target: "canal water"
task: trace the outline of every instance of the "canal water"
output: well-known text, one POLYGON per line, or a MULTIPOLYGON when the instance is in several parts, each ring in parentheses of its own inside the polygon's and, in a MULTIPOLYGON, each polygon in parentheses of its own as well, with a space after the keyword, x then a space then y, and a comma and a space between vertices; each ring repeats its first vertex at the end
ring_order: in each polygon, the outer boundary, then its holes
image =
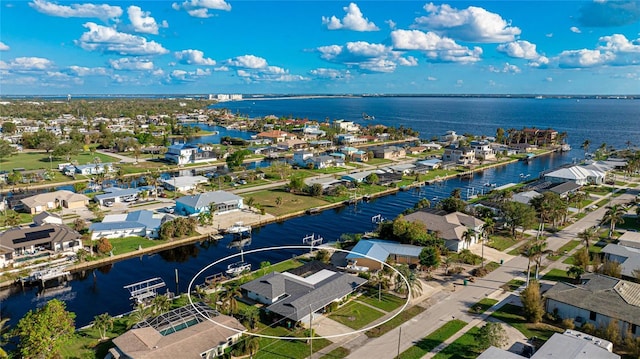
MULTIPOLYGON (((0 294, 2 317, 20 318, 30 309, 44 305, 49 299, 56 298, 66 301, 68 310, 76 313, 76 322, 79 327, 89 324, 96 315, 106 312, 116 315, 130 311, 133 305, 124 286, 158 276, 167 283, 167 290, 184 292, 195 274, 210 263, 226 256, 239 253, 239 248, 229 247, 233 238, 226 236, 218 242, 202 242, 122 261, 77 274, 65 287, 49 289, 40 292, 35 288, 21 289, 17 288, 5 289, 0 294), (178 284, 174 276, 178 270, 178 284)), ((336 241, 343 233, 360 233, 373 230, 372 217, 380 214, 383 218, 392 219, 423 197, 432 201, 447 197, 455 188, 460 188, 463 196, 488 190, 484 183, 494 183, 498 186, 536 177, 542 172, 572 161, 571 156, 556 153, 527 162, 519 162, 478 173, 471 179, 454 178, 435 185, 429 185, 364 202, 325 211, 314 215, 297 217, 283 222, 270 224, 253 230, 251 242, 244 250, 285 245, 301 245, 303 237, 312 234, 323 237, 326 242, 336 241)), ((262 261, 275 263, 300 253, 294 250, 280 250, 246 255, 244 259, 257 269, 262 261)), ((229 263, 239 260, 237 259, 221 263, 207 272, 196 281, 202 282, 205 276, 224 271, 229 263)))

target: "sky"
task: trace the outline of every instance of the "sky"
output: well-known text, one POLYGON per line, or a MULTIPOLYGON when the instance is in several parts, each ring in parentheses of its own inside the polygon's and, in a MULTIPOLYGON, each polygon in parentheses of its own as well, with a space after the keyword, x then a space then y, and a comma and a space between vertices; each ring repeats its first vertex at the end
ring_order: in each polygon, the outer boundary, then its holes
POLYGON ((536 94, 619 95, 640 94, 640 1, 522 1, 518 0, 425 2, 421 1, 236 1, 228 0, 131 1, 109 0, 98 1, 2 0, 0 4, 0 95, 216 94, 221 93, 260 94, 536 94))

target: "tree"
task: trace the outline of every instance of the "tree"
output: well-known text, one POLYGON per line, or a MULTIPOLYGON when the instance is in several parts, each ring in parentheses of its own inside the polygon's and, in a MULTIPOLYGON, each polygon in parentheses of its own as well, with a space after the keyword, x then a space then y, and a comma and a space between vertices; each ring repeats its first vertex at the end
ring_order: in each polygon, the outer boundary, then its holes
POLYGON ((276 197, 275 201, 276 207, 280 207, 282 204, 283 200, 281 196, 277 196, 279 197, 276 197))
POLYGON ((19 225, 22 221, 20 215, 14 210, 9 210, 5 211, 4 221, 4 225, 10 227, 14 227, 19 225))
POLYGON ((579 233, 578 232, 578 237, 583 240, 587 249, 590 248, 590 244, 595 241, 598 237, 598 234, 595 228, 596 227, 590 227, 579 233))
POLYGON ((111 243, 108 238, 104 237, 103 237, 98 240, 97 247, 97 251, 102 254, 104 254, 108 253, 112 251, 113 247, 111 243))
POLYGON ((78 218, 74 220, 73 225, 73 229, 78 232, 80 232, 86 228, 86 224, 83 218, 78 218))
POLYGON ((323 263, 329 263, 331 258, 331 255, 329 251, 325 249, 322 249, 317 252, 316 251, 315 260, 319 261, 323 263))
POLYGON ((438 202, 438 208, 443 210, 447 212, 447 213, 460 212, 464 211, 466 207, 466 203, 462 199, 454 197, 448 197, 438 202))
POLYGON ((11 319, 7 317, 0 319, 0 359, 4 359, 8 358, 8 354, 2 349, 6 344, 7 340, 6 342, 8 331, 8 327, 7 323, 11 319))
POLYGON ((512 235, 515 239, 516 235, 516 228, 521 227, 523 231, 530 227, 535 221, 536 213, 534 208, 525 204, 517 202, 506 202, 502 207, 502 211, 507 225, 510 227, 512 235))
POLYGON ((71 340, 75 332, 75 314, 70 312, 66 311, 66 304, 60 300, 54 299, 46 303, 44 307, 34 310, 29 311, 18 323, 15 329, 12 333, 19 338, 19 351, 21 356, 27 358, 56 358, 60 356, 61 349, 71 340))
POLYGON ((87 183, 85 182, 77 182, 73 184, 73 186, 74 192, 79 193, 83 193, 84 191, 87 187, 87 183))
POLYGON ((541 320, 544 313, 544 309, 541 295, 540 294, 540 284, 536 281, 531 281, 527 287, 523 290, 520 296, 521 301, 523 306, 523 310, 525 318, 530 322, 537 323, 541 320))
POLYGON ((419 255, 419 263, 430 270, 439 266, 441 261, 441 257, 440 252, 436 247, 431 246, 429 247, 424 247, 421 251, 419 255))
POLYGON ((626 212, 625 208, 620 205, 614 204, 606 207, 607 210, 604 215, 602 219, 602 223, 609 223, 610 227, 608 237, 611 238, 615 229, 616 224, 620 224, 624 223, 623 217, 626 212))
POLYGON ((579 280, 582 274, 584 274, 585 270, 580 266, 575 266, 576 265, 573 266, 567 270, 567 275, 576 279, 577 280, 579 280))
POLYGON ((323 192, 323 188, 322 184, 318 183, 314 183, 310 188, 310 193, 313 197, 317 197, 321 196, 323 192))
POLYGON ((419 297, 422 293, 422 284, 419 279, 416 275, 414 271, 410 269, 408 265, 402 263, 397 269, 399 273, 395 279, 395 291, 400 294, 409 294, 409 288, 415 297, 419 297), (406 283, 403 278, 403 276, 406 280, 406 283), (408 283, 408 288, 407 285, 407 281, 408 283))
POLYGON ((68 142, 62 143, 57 145, 52 151, 52 155, 57 158, 64 158, 67 162, 70 161, 71 157, 79 154, 81 146, 77 144, 68 142))
POLYGON ((240 311, 240 315, 248 325, 250 329, 254 329, 255 328, 255 324, 259 318, 259 309, 254 306, 250 305, 248 306, 244 306, 242 310, 240 311))
POLYGON ((621 278, 621 276, 622 268, 620 263, 616 261, 613 261, 605 260, 602 265, 603 266, 599 269, 602 274, 617 278, 621 278))
POLYGON ((368 183, 374 185, 379 183, 379 178, 377 174, 376 173, 372 173, 366 177, 367 184, 368 183))
POLYGON ((231 285, 233 286, 228 287, 222 296, 221 300, 223 304, 223 306, 226 310, 228 314, 232 314, 236 312, 238 308, 238 303, 236 297, 241 295, 240 287, 236 285, 231 285))
POLYGON ((171 307, 171 302, 167 295, 157 295, 157 296, 153 298, 151 307, 152 309, 153 314, 156 315, 156 316, 169 311, 171 307))
POLYGON ((290 179, 289 187, 291 192, 301 192, 304 187, 304 181, 302 177, 303 176, 296 175, 292 175, 290 179))
POLYGON ((17 126, 14 122, 6 121, 2 124, 2 132, 5 134, 14 134, 17 130, 17 126))
POLYGON ((492 218, 488 217, 487 217, 483 219, 485 223, 482 226, 481 242, 482 246, 481 253, 481 264, 484 269, 484 243, 495 230, 495 223, 492 218))
POLYGON ((241 166, 246 156, 250 154, 251 153, 247 150, 239 150, 227 156, 226 161, 227 165, 231 168, 235 168, 241 166))
POLYGON ((583 272, 587 270, 590 263, 590 256, 587 247, 583 247, 575 252, 573 256, 574 261, 574 265, 583 269, 583 272))
POLYGON ((462 235, 462 239, 466 245, 466 248, 469 248, 471 244, 471 243, 475 237, 476 233, 475 230, 471 229, 472 228, 467 228, 467 229, 462 235))
POLYGON ((104 313, 94 317, 93 325, 99 332, 100 336, 100 340, 107 339, 106 333, 113 328, 114 319, 108 313, 104 313))
POLYGON ((9 142, 5 140, 0 140, 0 161, 7 157, 14 155, 16 152, 16 148, 12 146, 11 146, 9 142))
POLYGON ((508 337, 506 331, 500 323, 494 322, 489 322, 482 327, 481 327, 476 338, 477 343, 484 351, 491 346, 499 348, 507 344, 508 342, 508 337))
POLYGON ((582 143, 580 147, 583 149, 584 149, 585 154, 585 158, 587 154, 591 143, 589 139, 585 139, 583 143, 582 143))

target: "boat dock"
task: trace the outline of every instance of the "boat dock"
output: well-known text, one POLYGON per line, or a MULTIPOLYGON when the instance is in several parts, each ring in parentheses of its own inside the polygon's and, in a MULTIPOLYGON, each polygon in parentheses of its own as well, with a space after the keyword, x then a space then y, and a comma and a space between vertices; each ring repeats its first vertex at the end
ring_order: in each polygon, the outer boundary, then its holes
POLYGON ((28 285, 37 284, 44 288, 47 282, 54 280, 59 280, 67 281, 70 276, 70 272, 64 269, 66 267, 54 267, 41 270, 37 270, 32 272, 27 276, 19 279, 22 286, 28 285))
POLYGON ((128 285, 123 288, 128 290, 130 294, 130 299, 134 300, 137 304, 141 304, 146 302, 152 299, 158 295, 157 290, 166 286, 165 282, 160 277, 157 277, 128 285))

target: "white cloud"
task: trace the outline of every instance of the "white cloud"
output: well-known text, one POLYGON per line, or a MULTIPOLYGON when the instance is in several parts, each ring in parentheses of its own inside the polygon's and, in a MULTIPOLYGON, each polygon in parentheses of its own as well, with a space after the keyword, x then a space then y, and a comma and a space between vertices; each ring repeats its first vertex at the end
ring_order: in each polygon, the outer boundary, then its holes
MULTIPOLYGON (((165 80, 170 83, 175 82, 193 82, 197 80, 202 77, 209 76, 211 73, 210 69, 202 70, 204 69, 197 69, 193 71, 189 71, 177 69, 170 72, 165 80)), ((158 73, 159 75, 162 73, 158 73)))
POLYGON ((122 15, 123 11, 119 6, 111 6, 107 4, 92 4, 88 3, 84 4, 72 4, 69 6, 60 5, 44 0, 34 0, 28 4, 30 6, 39 12, 52 16, 68 18, 97 18, 106 22, 112 19, 117 19, 122 15))
POLYGON ((429 81, 435 81, 439 80, 437 78, 432 76, 428 76, 427 79, 429 81))
POLYGON ((553 33, 548 33, 544 35, 548 38, 552 38, 553 37, 553 33))
POLYGON ((154 65, 152 61, 147 60, 131 58, 122 58, 115 60, 109 60, 111 67, 116 70, 142 71, 150 71, 154 69, 154 65))
POLYGON ((133 26, 135 32, 151 34, 158 34, 160 27, 169 27, 165 20, 161 25, 158 25, 155 19, 150 16, 150 12, 142 11, 141 7, 135 6, 130 6, 127 10, 130 22, 133 26))
POLYGON ((606 63, 615 59, 615 55, 611 52, 602 52, 599 50, 594 50, 583 49, 579 50, 566 50, 559 54, 558 58, 560 67, 575 68, 583 68, 600 66, 606 64, 606 63))
POLYGON ((47 70, 53 67, 53 62, 48 59, 44 58, 36 57, 19 57, 14 59, 9 62, 3 62, 3 64, 0 68, 8 70, 15 72, 21 72, 42 71, 47 70))
POLYGON ((393 30, 395 29, 397 25, 393 20, 389 19, 390 20, 386 20, 385 22, 389 27, 392 31, 393 30))
POLYGON ((511 57, 517 58, 532 59, 538 58, 540 56, 537 52, 536 45, 527 41, 523 40, 517 40, 509 43, 501 44, 497 46, 497 50, 506 54, 511 57))
POLYGON ((216 65, 216 61, 210 58, 205 58, 203 52, 199 50, 189 49, 181 51, 174 53, 176 59, 178 59, 180 63, 192 65, 197 65, 212 66, 216 65))
POLYGON ((10 47, 4 43, 5 42, 0 41, 0 51, 9 51, 10 49, 10 47))
POLYGON ((148 41, 143 37, 119 32, 113 28, 99 25, 89 22, 82 25, 90 30, 84 33, 75 43, 85 50, 92 51, 98 51, 112 53, 117 53, 123 55, 158 55, 170 52, 156 41, 148 41))
POLYGON ((330 62, 343 64, 349 67, 356 67, 365 72, 393 72, 398 65, 407 66, 413 66, 417 65, 417 59, 411 56, 407 57, 402 57, 403 53, 398 51, 394 51, 392 47, 381 44, 375 44, 361 41, 349 42, 344 46, 334 45, 324 46, 317 48, 321 58, 330 62))
POLYGON ((398 65, 405 66, 416 66, 418 65, 418 61, 415 57, 411 56, 407 56, 406 58, 402 57, 398 58, 398 62, 397 60, 398 65))
POLYGON ((244 55, 242 56, 238 56, 234 58, 230 59, 226 62, 229 66, 253 69, 263 68, 267 67, 268 64, 266 59, 252 55, 244 55))
POLYGON ((342 20, 341 20, 335 16, 327 17, 322 16, 322 23, 330 30, 338 30, 340 29, 358 31, 362 32, 367 31, 378 31, 379 29, 375 24, 364 17, 356 3, 351 3, 342 9, 347 13, 342 20))
POLYGON ((547 82, 553 82, 553 78, 551 77, 546 77, 545 80, 547 82))
POLYGON ((574 33, 579 33, 577 34, 581 33, 581 31, 578 27, 572 26, 571 28, 570 26, 570 31, 574 33))
POLYGON ((459 87, 463 85, 464 83, 464 81, 460 79, 456 81, 456 86, 459 87))
POLYGON ((335 58, 342 53, 343 50, 343 46, 335 45, 329 45, 327 46, 322 46, 317 49, 321 54, 320 57, 323 59, 327 60, 331 60, 335 58))
POLYGON ((604 50, 616 52, 640 53, 640 38, 633 41, 628 40, 624 35, 620 34, 613 34, 613 35, 601 37, 598 41, 603 44, 597 48, 604 50))
POLYGON ((74 66, 69 66, 68 70, 74 74, 81 77, 89 76, 94 75, 107 75, 107 71, 105 68, 101 67, 92 68, 86 67, 77 66, 73 65, 74 66))
POLYGON ((560 67, 575 68, 584 68, 602 66, 631 66, 640 65, 640 38, 633 40, 628 40, 623 34, 615 34, 608 36, 599 37, 599 45, 594 49, 567 50, 560 53, 557 58, 560 67))
POLYGON ((458 40, 473 42, 480 42, 484 43, 513 41, 522 32, 519 28, 513 26, 499 15, 494 13, 489 12, 483 8, 471 6, 466 9, 460 10, 453 8, 449 5, 445 4, 439 6, 429 3, 423 7, 430 15, 420 17, 415 19, 415 27, 428 29, 458 40))
POLYGON ((519 73, 522 71, 516 65, 508 64, 510 63, 505 63, 502 68, 496 67, 495 68, 492 64, 488 67, 489 71, 497 73, 519 73))
POLYGON ((537 58, 529 61, 528 66, 536 68, 540 68, 545 67, 548 65, 549 65, 550 59, 544 56, 541 56, 537 58))
POLYGON ((394 49, 401 50, 416 50, 425 52, 428 58, 434 61, 461 62, 475 62, 479 61, 483 50, 479 47, 470 48, 457 44, 452 38, 442 37, 435 33, 431 32, 426 33, 418 30, 396 30, 391 33, 392 42, 394 49))
POLYGON ((351 73, 347 70, 341 70, 325 68, 317 68, 308 72, 316 78, 323 79, 329 79, 334 80, 343 79, 347 79, 351 78, 351 73))
POLYGON ((172 8, 176 10, 184 9, 190 16, 200 18, 208 18, 214 15, 210 13, 209 14, 209 10, 218 10, 229 11, 231 10, 231 6, 223 0, 186 0, 182 4, 174 3, 172 4, 172 8))

